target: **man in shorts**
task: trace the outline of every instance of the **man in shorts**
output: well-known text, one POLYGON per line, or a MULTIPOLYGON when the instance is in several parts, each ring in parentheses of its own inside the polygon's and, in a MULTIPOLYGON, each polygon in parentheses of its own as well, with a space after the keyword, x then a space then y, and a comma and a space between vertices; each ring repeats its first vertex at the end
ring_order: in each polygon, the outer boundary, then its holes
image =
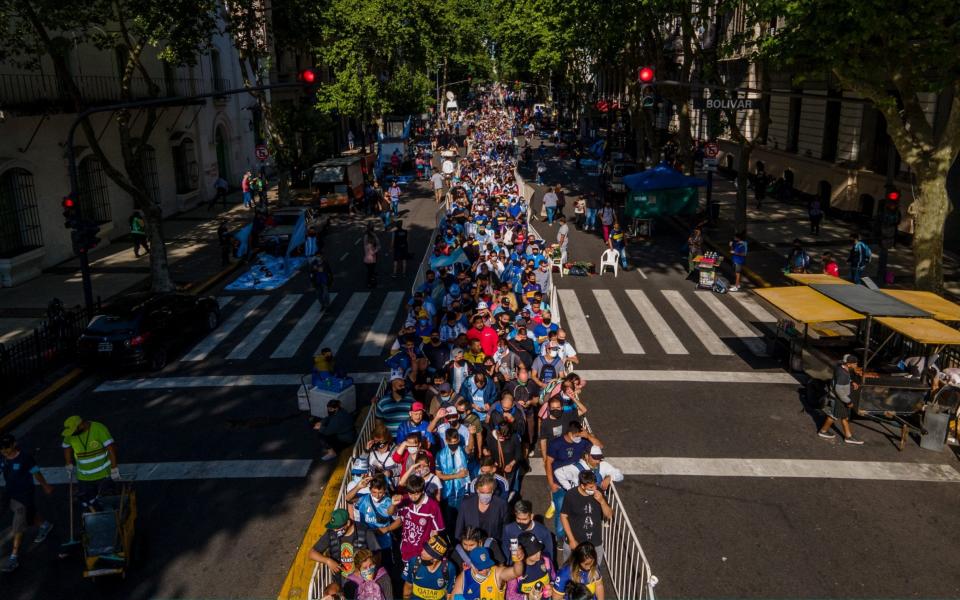
POLYGON ((46 539, 53 526, 50 522, 43 519, 36 510, 35 482, 41 486, 45 494, 49 496, 53 493, 53 489, 48 483, 31 455, 27 454, 20 449, 13 435, 8 434, 0 438, 0 469, 5 481, 6 492, 13 515, 12 533, 13 537, 11 555, 1 568, 3 572, 13 572, 19 565, 18 557, 24 534, 31 525, 39 526, 34 543, 41 543, 46 539))
POLYGON ((855 445, 863 445, 863 441, 853 437, 850 427, 849 418, 854 404, 850 394, 852 390, 856 390, 860 386, 851 378, 850 369, 855 368, 858 362, 856 356, 847 353, 835 367, 833 378, 828 394, 832 396, 833 402, 833 407, 818 432, 819 436, 826 439, 833 439, 836 435, 830 431, 835 421, 840 423, 845 443, 855 445))

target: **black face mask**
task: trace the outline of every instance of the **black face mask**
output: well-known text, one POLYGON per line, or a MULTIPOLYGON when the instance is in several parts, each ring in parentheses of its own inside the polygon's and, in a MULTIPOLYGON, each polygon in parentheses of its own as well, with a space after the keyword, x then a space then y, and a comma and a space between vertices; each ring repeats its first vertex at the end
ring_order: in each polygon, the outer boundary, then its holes
POLYGON ((459 444, 458 443, 454 444, 449 444, 448 442, 448 447, 452 452, 457 450, 459 448, 459 444))
POLYGON ((559 418, 562 414, 563 413, 562 409, 550 409, 549 412, 550 416, 554 418, 559 418))

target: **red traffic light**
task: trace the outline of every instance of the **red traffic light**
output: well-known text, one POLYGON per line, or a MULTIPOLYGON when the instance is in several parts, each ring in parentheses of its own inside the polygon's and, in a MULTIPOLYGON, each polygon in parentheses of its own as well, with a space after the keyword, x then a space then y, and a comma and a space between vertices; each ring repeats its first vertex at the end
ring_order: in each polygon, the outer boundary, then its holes
POLYGON ((887 190, 886 197, 885 195, 886 200, 895 202, 901 200, 901 194, 899 190, 895 189, 887 190))
POLYGON ((650 67, 644 67, 639 70, 638 74, 638 78, 641 83, 650 83, 654 81, 655 75, 654 69, 650 67))
POLYGON ((301 71, 298 77, 299 81, 307 84, 311 84, 316 83, 317 75, 314 69, 308 69, 301 71))
POLYGON ((74 208, 76 204, 74 198, 69 196, 63 198, 62 203, 63 208, 66 209, 74 208))

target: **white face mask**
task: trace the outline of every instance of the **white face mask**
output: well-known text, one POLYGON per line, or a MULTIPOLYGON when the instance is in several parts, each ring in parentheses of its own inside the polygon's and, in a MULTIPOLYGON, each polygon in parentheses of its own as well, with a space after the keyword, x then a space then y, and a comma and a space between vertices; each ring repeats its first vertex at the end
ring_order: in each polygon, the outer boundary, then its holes
POLYGON ((491 493, 478 493, 478 498, 480 503, 485 505, 489 504, 492 500, 493 494, 491 493))
POLYGON ((582 441, 582 437, 580 436, 573 436, 572 438, 572 442, 575 443, 579 443, 582 441))

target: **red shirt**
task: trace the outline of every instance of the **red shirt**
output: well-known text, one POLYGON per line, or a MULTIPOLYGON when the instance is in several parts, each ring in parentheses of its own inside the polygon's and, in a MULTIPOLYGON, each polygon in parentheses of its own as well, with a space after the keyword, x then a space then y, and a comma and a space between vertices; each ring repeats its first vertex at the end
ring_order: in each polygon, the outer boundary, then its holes
POLYGON ((829 261, 824 267, 824 273, 835 277, 839 277, 839 269, 838 264, 834 261, 829 261))
POLYGON ((482 350, 486 356, 492 356, 496 353, 498 346, 498 336, 496 332, 492 327, 485 325, 482 330, 478 330, 474 327, 471 327, 466 334, 468 340, 478 339, 480 341, 482 350))
POLYGON ((400 553, 402 560, 406 562, 420 554, 426 542, 434 532, 443 530, 445 526, 439 504, 432 498, 427 496, 421 505, 417 506, 407 497, 402 500, 395 514, 402 520, 400 553))

